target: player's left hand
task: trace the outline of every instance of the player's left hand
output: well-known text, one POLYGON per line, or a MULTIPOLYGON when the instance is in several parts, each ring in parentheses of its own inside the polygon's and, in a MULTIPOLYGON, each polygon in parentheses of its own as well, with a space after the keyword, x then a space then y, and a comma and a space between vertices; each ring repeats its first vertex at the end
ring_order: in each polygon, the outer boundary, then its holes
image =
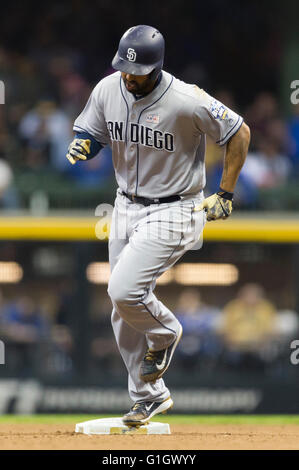
POLYGON ((216 193, 203 200, 203 201, 200 205, 195 207, 193 211, 198 211, 205 210, 207 214, 207 221, 210 221, 220 219, 226 219, 231 214, 232 210, 232 200, 224 198, 220 194, 216 193))
POLYGON ((66 158, 71 162, 69 163, 74 164, 79 160, 87 160, 87 156, 90 152, 90 148, 91 142, 89 139, 83 139, 75 138, 71 143, 68 148, 68 153, 67 151, 66 158))

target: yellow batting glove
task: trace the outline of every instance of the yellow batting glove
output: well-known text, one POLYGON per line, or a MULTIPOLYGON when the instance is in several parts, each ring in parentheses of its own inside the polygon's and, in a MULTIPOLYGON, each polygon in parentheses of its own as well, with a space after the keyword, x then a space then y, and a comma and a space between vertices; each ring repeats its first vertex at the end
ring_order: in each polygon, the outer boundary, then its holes
POLYGON ((194 208, 194 211, 200 211, 205 210, 207 214, 207 221, 210 221, 220 219, 226 219, 231 213, 233 208, 232 205, 232 200, 222 197, 219 193, 215 193, 207 198, 198 206, 194 208))
POLYGON ((89 139, 83 139, 75 138, 71 143, 68 148, 68 153, 67 151, 66 158, 71 162, 69 163, 74 164, 79 160, 87 160, 87 156, 90 152, 90 148, 91 142, 89 139))

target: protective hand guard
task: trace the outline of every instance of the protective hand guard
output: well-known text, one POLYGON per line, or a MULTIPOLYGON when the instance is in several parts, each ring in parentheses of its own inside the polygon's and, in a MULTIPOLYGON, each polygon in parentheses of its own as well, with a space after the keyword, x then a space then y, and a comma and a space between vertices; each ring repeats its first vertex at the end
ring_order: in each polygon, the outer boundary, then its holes
POLYGON ((207 221, 210 221, 220 219, 226 219, 231 214, 232 210, 232 200, 228 199, 224 197, 219 193, 215 193, 207 198, 198 206, 194 208, 194 211, 198 211, 205 210, 207 214, 207 221))
POLYGON ((66 158, 71 162, 69 163, 74 164, 79 160, 87 160, 87 156, 90 152, 90 148, 91 142, 89 139, 83 139, 75 138, 71 143, 68 148, 68 153, 67 151, 66 158))

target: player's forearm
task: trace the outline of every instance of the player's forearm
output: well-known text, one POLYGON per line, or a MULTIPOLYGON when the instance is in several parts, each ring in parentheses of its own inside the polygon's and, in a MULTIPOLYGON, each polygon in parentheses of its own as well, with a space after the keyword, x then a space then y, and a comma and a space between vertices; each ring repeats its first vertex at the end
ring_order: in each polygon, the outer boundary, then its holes
POLYGON ((220 185, 221 189, 228 192, 233 192, 243 165, 245 161, 247 153, 250 140, 250 130, 248 126, 243 122, 242 126, 238 131, 229 141, 227 145, 226 154, 224 160, 224 164, 221 182, 220 185))

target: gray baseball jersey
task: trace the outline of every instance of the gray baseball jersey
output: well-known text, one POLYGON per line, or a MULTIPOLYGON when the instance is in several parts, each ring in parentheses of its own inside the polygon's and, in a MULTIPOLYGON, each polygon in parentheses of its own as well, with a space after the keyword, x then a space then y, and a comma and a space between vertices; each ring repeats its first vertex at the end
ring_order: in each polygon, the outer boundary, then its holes
POLYGON ((196 195, 205 187, 205 169, 204 165, 205 145, 205 133, 221 146, 240 128, 243 120, 240 116, 198 87, 184 82, 163 71, 160 83, 151 93, 138 100, 133 94, 127 91, 121 77, 121 73, 117 72, 101 80, 95 87, 84 109, 74 123, 74 131, 86 131, 92 135, 103 145, 110 145, 112 149, 113 161, 117 183, 121 190, 131 194, 149 198, 176 195, 196 195))

